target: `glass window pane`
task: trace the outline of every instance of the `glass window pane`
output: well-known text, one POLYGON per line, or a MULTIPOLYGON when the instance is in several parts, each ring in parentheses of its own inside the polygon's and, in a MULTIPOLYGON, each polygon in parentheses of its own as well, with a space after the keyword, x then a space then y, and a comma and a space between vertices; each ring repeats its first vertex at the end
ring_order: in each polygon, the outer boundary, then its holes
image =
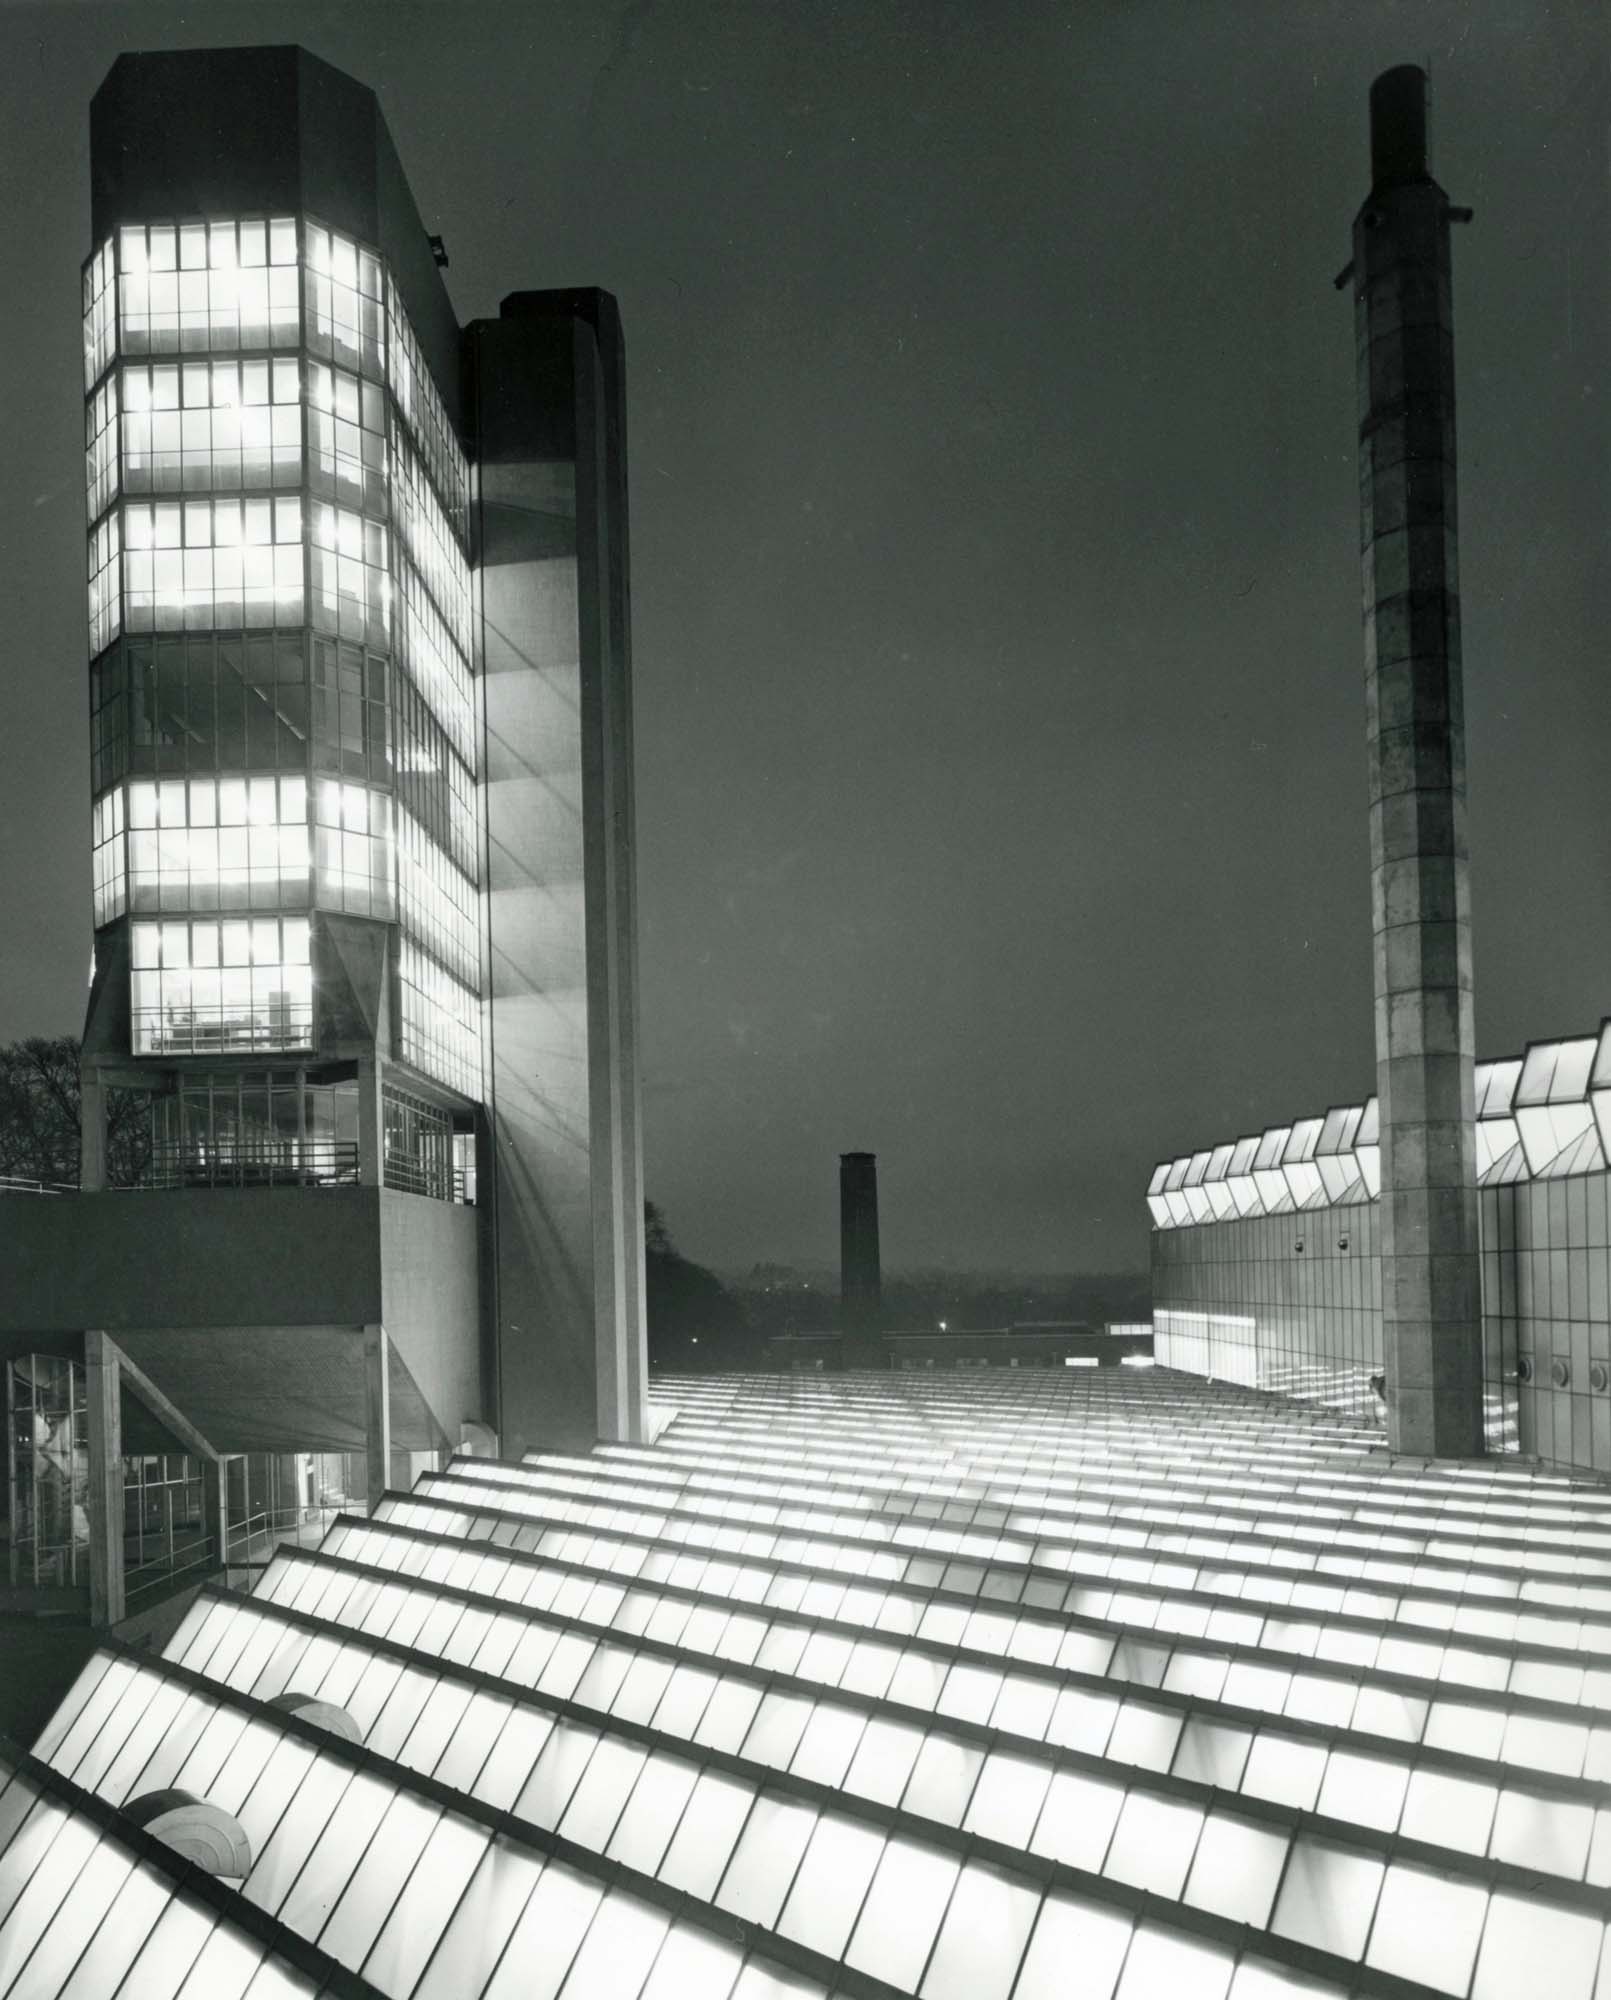
POLYGON ((977 1862, 962 1869, 921 1988, 922 2000, 1008 2000, 1041 1900, 1038 1889, 991 1866, 977 1862))
POLYGON ((506 1942, 542 1872, 542 1859, 502 1837, 493 1840, 438 1944, 412 2000, 462 2000, 463 1994, 482 1992, 500 1958, 506 1942))
POLYGON ((987 1755, 964 1820, 964 1828, 1018 1849, 1028 1846, 1052 1777, 1052 1766, 1042 1761, 997 1751, 987 1755))
POLYGON ((1203 1827, 1184 1893, 1186 1902, 1257 1928, 1266 1927, 1289 1844, 1287 1832, 1218 1811, 1210 1814, 1203 1827))
POLYGON ((1370 1939, 1366 1963, 1388 1972, 1460 1995, 1467 1991, 1488 1902, 1486 1886, 1469 1881, 1458 1881, 1427 1869, 1397 1863, 1388 1869, 1370 1939))
POLYGON ((912 1726, 875 1717, 867 1726, 843 1783, 846 1791, 893 1806, 901 1797, 923 1741, 923 1732, 912 1726))
POLYGON ((661 1880, 708 1901, 727 1863, 754 1797, 748 1785, 714 1772, 706 1772, 698 1779, 659 1874, 661 1880))
POLYGON ((669 1927, 669 1917, 662 1911, 617 1889, 610 1893, 585 1938, 562 1990, 562 2000, 637 2000, 652 1963, 669 1927))
POLYGON ((739 1972, 743 1955, 740 1948, 684 1924, 673 1927, 660 1951, 642 1995, 642 2000, 727 2000, 739 1972))
POLYGON ((887 1843, 847 1951, 845 1960, 856 1968, 907 1990, 915 1986, 927 1959, 959 1869, 955 1857, 898 1835, 887 1843))
MULTIPOLYGON (((602 1885, 553 1860, 545 1867, 517 1922, 495 1975, 484 1991, 484 2000, 554 2000, 603 1897, 602 1885)), ((462 1996, 463 1986, 452 1990, 462 1996)))
POLYGON ((603 1852, 648 1756, 639 1745, 608 1737, 599 1743, 559 1825, 559 1834, 595 1851, 603 1852))
POLYGON ((1350 1959, 1358 1959, 1363 1952, 1383 1872, 1383 1862, 1372 1856, 1303 1836, 1294 1843, 1271 1927, 1278 1933, 1350 1959))
POLYGON ((742 1918, 773 1927, 817 1818, 816 1807, 764 1791, 757 1797, 715 1899, 721 1907, 742 1918))
POLYGON ((1324 1744, 1293 1738, 1270 1731, 1261 1731, 1254 1742, 1242 1781, 1242 1790, 1253 1795, 1308 1811, 1313 1808, 1324 1773, 1327 1754, 1324 1744))
POLYGON ((645 1764, 605 1851, 610 1857, 652 1875, 657 1872, 699 1775, 699 1767, 686 1760, 656 1752, 645 1764))
POLYGON ((1404 1762, 1340 1750, 1331 1752, 1316 1809, 1321 1814, 1385 1831, 1395 1830, 1401 1812, 1410 1770, 1404 1762))
POLYGON ((918 1756, 902 1802, 903 1809, 952 1826, 960 1825, 985 1758, 981 1747, 939 1733, 928 1735, 918 1756))
POLYGON ((1135 1789, 1126 1798, 1103 1868, 1104 1874, 1174 1900, 1178 1898, 1191 1863, 1204 1816, 1201 1806, 1135 1789))
POLYGON ((836 1960, 840 1957, 885 1844, 882 1831, 838 1814, 826 1813, 817 1824, 776 1927, 784 1934, 836 1960))
POLYGON ((1064 1768, 1054 1775, 1030 1843, 1033 1851, 1094 1873, 1100 1871, 1125 1795, 1123 1787, 1064 1768))
POLYGON ((1599 1918, 1498 1891, 1492 1896, 1482 1938, 1470 2000, 1515 2000, 1515 1995, 1549 1995, 1551 2000, 1586 2000, 1594 1981, 1603 1927, 1599 1918))
POLYGON ((1188 1993, 1196 2000, 1225 2000, 1234 1963, 1233 1955, 1223 1948, 1144 1923, 1133 1939, 1118 1989, 1117 2000, 1178 2000, 1188 1993))
MULTIPOLYGON (((351 1968, 360 1967, 402 1890, 440 1816, 440 1808, 406 1794, 392 1795, 323 1930, 293 1920, 293 1927, 317 1939, 322 1948, 351 1968)), ((297 1893, 287 1900, 287 1913, 297 1903, 304 1886, 299 1882, 297 1893)))
POLYGON ((1079 1966, 1081 1978, 1080 2000, 1111 2000, 1130 1941, 1134 1920, 1129 1912, 1100 1905, 1062 1893, 1053 1893, 1044 1900, 1012 2000, 1069 2000, 1070 1966, 1079 1966))

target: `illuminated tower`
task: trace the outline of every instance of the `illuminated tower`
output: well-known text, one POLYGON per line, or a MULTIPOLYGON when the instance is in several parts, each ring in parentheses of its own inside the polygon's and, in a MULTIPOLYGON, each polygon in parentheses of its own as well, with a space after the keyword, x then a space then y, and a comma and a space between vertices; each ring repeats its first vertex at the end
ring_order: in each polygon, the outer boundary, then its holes
POLYGON ((55 1221, 7 1219, 23 1275, 0 1319, 7 1341, 97 1329, 222 1451, 368 1449, 372 1497, 392 1473, 392 1456, 499 1433, 505 1448, 640 1435, 644 1392, 622 348, 612 301, 599 292, 516 293, 499 319, 462 330, 373 93, 300 49, 284 47, 121 56, 92 103, 93 250, 83 275, 95 967, 83 1050, 83 1196, 55 1221))
POLYGON ((1383 1318, 1389 1433, 1395 1450, 1462 1457, 1483 1450, 1480 1268, 1474 1134, 1474 1041, 1458 580, 1450 222, 1461 219, 1429 169, 1426 76, 1413 66, 1380 75, 1371 91, 1372 187, 1353 229, 1370 793, 1377 1077, 1381 1127, 1383 1318))

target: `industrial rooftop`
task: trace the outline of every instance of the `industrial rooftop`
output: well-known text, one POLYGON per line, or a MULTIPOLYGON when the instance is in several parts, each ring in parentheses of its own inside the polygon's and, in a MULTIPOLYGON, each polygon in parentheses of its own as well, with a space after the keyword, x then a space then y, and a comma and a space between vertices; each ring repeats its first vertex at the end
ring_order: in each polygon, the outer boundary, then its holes
POLYGON ((1611 1492, 1516 1461, 1434 1465, 1388 1458, 1379 1432, 1285 1399, 1133 1367, 662 1379, 655 1388, 656 1443, 510 1461, 458 1458, 306 1550, 279 1551, 249 1598, 206 1587, 158 1658, 103 1646, 0 1792, 0 1995, 252 1996, 283 1993, 660 2000, 916 1994, 928 2000, 1271 2000, 1285 1994, 1604 1997, 1611 1846, 1611 1492), (211 1821, 189 1864, 153 1828, 211 1821))

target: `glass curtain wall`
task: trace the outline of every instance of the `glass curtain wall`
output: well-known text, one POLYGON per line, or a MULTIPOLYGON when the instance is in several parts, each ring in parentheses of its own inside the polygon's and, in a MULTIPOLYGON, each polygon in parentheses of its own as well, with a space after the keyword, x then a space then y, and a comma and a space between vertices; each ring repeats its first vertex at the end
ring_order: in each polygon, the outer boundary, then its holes
POLYGON ((469 467, 383 258, 311 217, 270 216, 140 223, 117 229, 86 263, 83 276, 95 925, 129 923, 134 1053, 153 1056, 311 1049, 314 1029, 311 912, 322 910, 401 924, 394 1054, 471 1099, 482 1095, 478 693, 468 542, 469 467))

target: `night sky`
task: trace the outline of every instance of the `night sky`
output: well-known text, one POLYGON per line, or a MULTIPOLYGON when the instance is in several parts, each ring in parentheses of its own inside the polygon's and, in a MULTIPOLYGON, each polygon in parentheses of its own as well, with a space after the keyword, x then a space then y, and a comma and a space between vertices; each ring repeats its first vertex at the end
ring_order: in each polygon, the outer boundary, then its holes
POLYGON ((1351 300, 1332 289, 1367 182, 1366 90, 1382 67, 1431 60, 1436 175, 1477 217, 1454 241, 1478 1050, 1594 1027, 1611 1007, 1611 870, 1608 12, 1598 2, 1435 5, 1251 0, 750 0, 556 4, 0 6, 6 422, 0 529, 8 619, 0 748, 0 1039, 79 1029, 90 941, 79 266, 88 244, 87 101, 120 49, 296 40, 376 89, 463 320, 522 287, 599 284, 619 296, 628 343, 647 1184, 686 1253, 725 1268, 837 1256, 837 1153, 879 1153, 885 1266, 1111 1270, 1145 1263, 1145 1178, 1154 1159, 1368 1094, 1374 1077, 1351 300))

